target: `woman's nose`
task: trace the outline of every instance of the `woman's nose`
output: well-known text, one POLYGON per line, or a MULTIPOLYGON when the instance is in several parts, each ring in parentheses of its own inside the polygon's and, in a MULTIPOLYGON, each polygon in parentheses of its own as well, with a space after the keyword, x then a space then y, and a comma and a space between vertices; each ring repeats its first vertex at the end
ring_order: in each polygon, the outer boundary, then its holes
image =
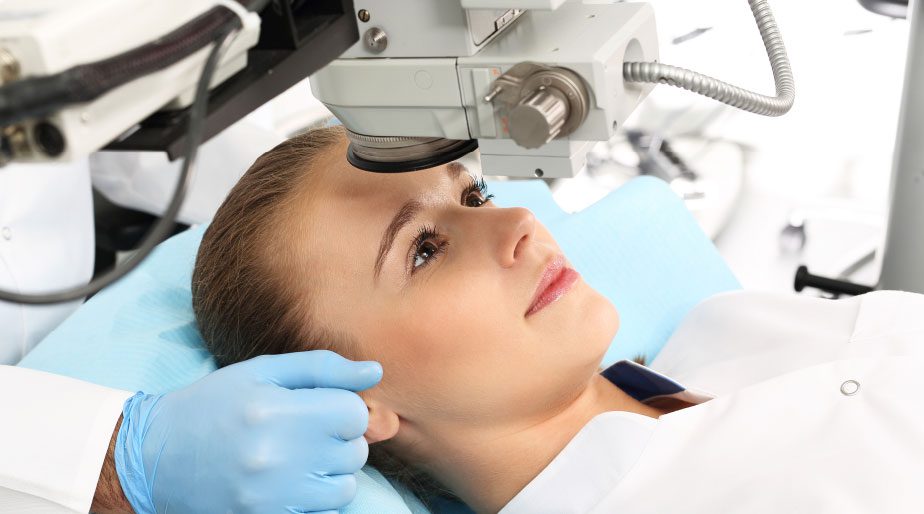
POLYGON ((531 244, 535 234, 536 226, 536 219, 532 212, 523 207, 498 209, 501 219, 497 220, 500 235, 497 247, 497 254, 498 262, 504 267, 512 267, 522 257, 525 246, 531 244))

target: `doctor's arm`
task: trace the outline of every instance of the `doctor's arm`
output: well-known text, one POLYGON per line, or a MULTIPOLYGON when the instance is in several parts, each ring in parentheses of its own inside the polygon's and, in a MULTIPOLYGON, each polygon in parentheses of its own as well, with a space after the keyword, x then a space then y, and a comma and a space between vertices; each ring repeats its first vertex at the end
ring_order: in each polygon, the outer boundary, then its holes
POLYGON ((133 511, 120 485, 114 459, 116 441, 121 422, 121 416, 112 434, 107 452, 96 488, 91 507, 91 512, 98 514, 131 514, 133 511))

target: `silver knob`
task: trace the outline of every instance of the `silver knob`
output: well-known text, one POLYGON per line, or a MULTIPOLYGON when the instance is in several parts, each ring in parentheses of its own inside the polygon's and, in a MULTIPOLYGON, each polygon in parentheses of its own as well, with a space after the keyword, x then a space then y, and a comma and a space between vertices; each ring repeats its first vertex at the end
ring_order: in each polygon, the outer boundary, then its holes
POLYGON ((568 102, 564 95, 554 87, 544 87, 529 95, 510 111, 509 118, 509 127, 510 135, 518 145, 530 149, 539 148, 558 136, 569 114, 568 102))
POLYGON ((363 38, 364 44, 367 50, 373 53, 381 53, 386 49, 388 42, 387 34, 380 27, 372 27, 365 32, 363 38))

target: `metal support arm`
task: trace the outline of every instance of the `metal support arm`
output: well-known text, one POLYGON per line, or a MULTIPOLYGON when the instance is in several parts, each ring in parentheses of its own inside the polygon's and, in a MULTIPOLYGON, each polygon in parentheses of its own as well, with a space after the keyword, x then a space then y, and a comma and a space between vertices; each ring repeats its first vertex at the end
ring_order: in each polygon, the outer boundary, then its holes
POLYGON ((924 293, 924 143, 924 59, 924 0, 912 0, 909 6, 909 39, 901 106, 893 163, 889 217, 879 289, 894 289, 924 293))

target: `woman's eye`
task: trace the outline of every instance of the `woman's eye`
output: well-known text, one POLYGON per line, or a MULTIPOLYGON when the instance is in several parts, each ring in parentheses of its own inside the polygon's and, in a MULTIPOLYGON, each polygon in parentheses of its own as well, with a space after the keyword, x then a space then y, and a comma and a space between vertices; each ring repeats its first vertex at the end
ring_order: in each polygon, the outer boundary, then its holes
POLYGON ((481 207, 492 199, 495 196, 491 194, 486 195, 480 191, 472 192, 466 196, 464 203, 466 207, 481 207))
POLYGON ((493 195, 487 193, 487 185, 483 179, 472 179, 472 181, 467 188, 463 191, 460 199, 463 206, 476 208, 484 205, 490 201, 493 197, 493 195))
POLYGON ((467 196, 465 203, 466 207, 479 207, 483 205, 487 200, 479 193, 472 193, 467 196))
POLYGON ((420 229, 417 236, 409 249, 406 266, 409 275, 429 265, 438 258, 438 255, 444 252, 449 243, 446 239, 441 236, 437 229, 431 226, 427 226, 420 229))
POLYGON ((413 261, 413 267, 417 268, 426 264, 439 250, 438 245, 432 241, 424 241, 418 245, 413 261))

